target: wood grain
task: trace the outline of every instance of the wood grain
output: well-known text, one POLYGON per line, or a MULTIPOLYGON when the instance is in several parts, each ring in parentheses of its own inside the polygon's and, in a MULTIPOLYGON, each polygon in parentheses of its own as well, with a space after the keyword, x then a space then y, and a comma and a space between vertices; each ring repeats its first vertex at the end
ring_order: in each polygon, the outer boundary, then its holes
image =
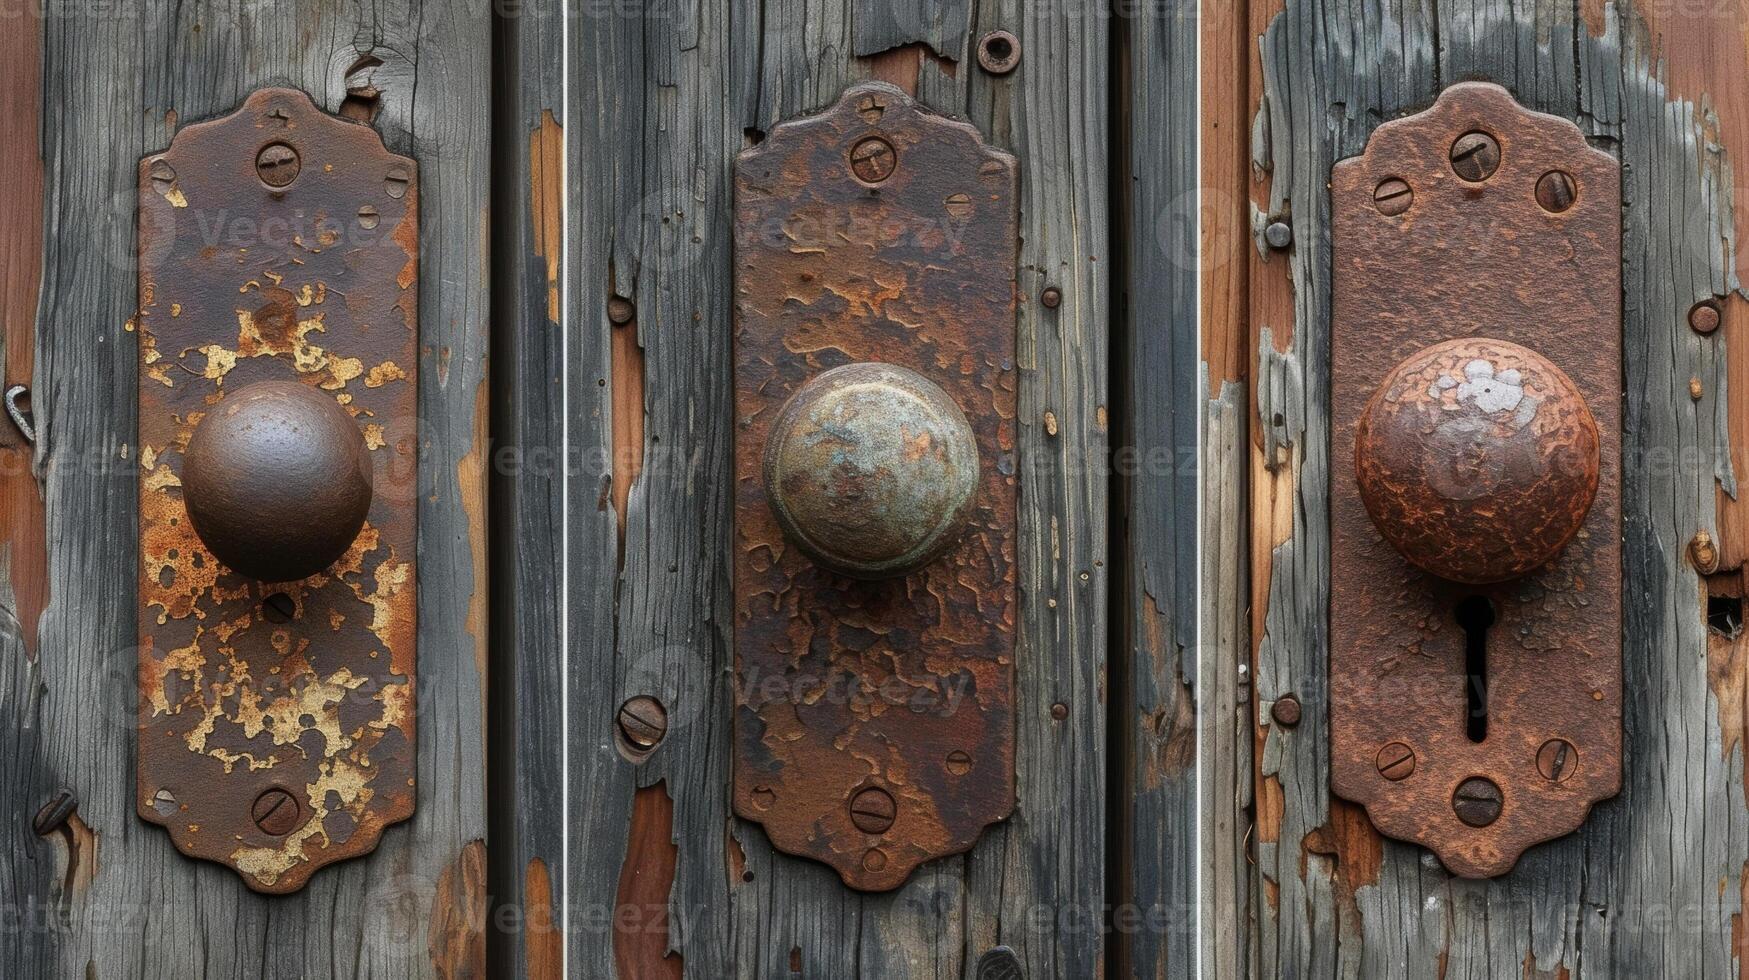
POLYGON ((42 300, 36 315, 37 398, 48 534, 50 603, 42 621, 42 658, 27 672, 0 656, 0 697, 9 729, 0 767, 10 843, 23 833, 50 786, 66 785, 78 798, 78 822, 59 836, 10 844, 9 896, 40 911, 37 927, 7 933, 8 965, 17 976, 184 977, 482 977, 484 793, 484 632, 477 550, 484 547, 480 405, 489 289, 485 261, 489 23, 468 3, 389 3, 370 8, 310 0, 246 8, 205 2, 127 7, 51 5, 45 23, 43 78, 46 225, 42 300), (326 869, 295 897, 269 898, 250 893, 231 871, 181 858, 162 831, 137 821, 132 800, 135 525, 134 498, 135 336, 125 329, 134 307, 134 200, 139 156, 166 146, 176 125, 229 112, 256 86, 290 83, 333 112, 347 96, 348 72, 367 54, 381 60, 379 127, 392 151, 419 157, 422 171, 420 570, 418 808, 413 820, 388 831, 373 856, 326 869))
MULTIPOLYGON (((1291 304, 1276 314, 1252 289, 1259 458, 1252 493, 1257 758, 1253 969, 1258 975, 1712 975, 1739 969, 1734 946, 1748 846, 1744 826, 1741 690, 1732 655, 1716 655, 1709 675, 1702 589, 1683 554, 1696 528, 1713 527, 1716 487, 1729 486, 1724 336, 1702 340, 1686 327, 1686 311, 1696 299, 1737 288, 1729 154, 1713 139, 1708 108, 1741 97, 1676 91, 1666 84, 1659 58, 1687 55, 1625 3, 1534 7, 1482 0, 1387 3, 1365 14, 1346 3, 1290 0, 1278 11, 1252 4, 1260 110, 1253 126, 1255 167, 1268 178, 1263 215, 1291 214, 1295 244, 1286 258, 1291 304), (1531 850, 1510 875, 1486 881, 1455 880, 1418 848, 1379 838, 1354 808, 1329 798, 1325 699, 1329 484, 1328 388, 1329 278, 1327 178, 1333 161, 1358 153, 1377 123, 1426 107, 1442 87, 1460 79, 1497 80, 1526 105, 1576 120, 1593 143, 1621 154, 1624 165, 1624 352, 1627 360, 1624 441, 1626 784, 1620 797, 1599 806, 1577 834, 1531 850), (1263 707, 1291 691, 1308 709, 1292 732, 1269 724, 1263 707), (1703 398, 1690 398, 1689 378, 1703 380, 1703 398)), ((1720 74, 1705 85, 1741 88, 1742 77, 1720 74)))

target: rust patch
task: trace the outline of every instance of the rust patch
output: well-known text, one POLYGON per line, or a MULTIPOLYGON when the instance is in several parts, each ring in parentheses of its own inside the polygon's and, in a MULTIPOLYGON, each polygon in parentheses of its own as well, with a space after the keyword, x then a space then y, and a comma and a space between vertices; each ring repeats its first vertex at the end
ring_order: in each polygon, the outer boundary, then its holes
POLYGON ((764 826, 776 849, 829 863, 852 888, 895 889, 923 861, 964 851, 1013 808, 1016 465, 1015 263, 1018 240, 1015 159, 986 145, 972 127, 930 114, 895 87, 869 82, 852 87, 823 115, 786 122, 739 158, 736 169, 736 520, 733 540, 736 606, 735 813, 764 826), (822 372, 857 362, 884 362, 914 371, 942 388, 970 421, 981 464, 966 532, 940 559, 906 576, 867 581, 847 579, 819 568, 785 538, 769 504, 763 469, 767 438, 786 400, 822 372), (852 814, 853 797, 887 812, 852 814))
POLYGON ((612 496, 617 516, 622 563, 630 493, 643 467, 644 460, 645 396, 645 356, 638 338, 638 321, 635 316, 629 322, 612 326, 610 361, 611 376, 612 496))
POLYGON ((563 130, 550 110, 543 110, 540 126, 531 131, 529 148, 533 245, 535 255, 545 260, 548 285, 548 320, 555 325, 560 324, 560 268, 563 234, 563 130))
POLYGON ((619 879, 615 905, 613 949, 617 974, 621 977, 678 980, 684 973, 681 956, 669 952, 669 904, 678 858, 678 848, 673 839, 673 803, 661 781, 635 792, 627 848, 619 879))
POLYGON ((486 849, 484 841, 474 840, 465 845, 456 861, 445 869, 438 880, 429 932, 429 950, 436 975, 449 980, 485 977, 486 849))
MULTIPOLYGON (((1331 787, 1338 795, 1363 804, 1381 833, 1429 846, 1458 876, 1483 877, 1505 873, 1528 846, 1574 831, 1595 802, 1618 793, 1621 781, 1620 532, 1620 178, 1616 159, 1590 147, 1572 122, 1524 110, 1499 86, 1467 82, 1447 88, 1432 110, 1378 127, 1362 154, 1332 169, 1333 228, 1330 671, 1331 787), (1560 556, 1520 579, 1464 586, 1451 578, 1491 579, 1448 561, 1429 562, 1453 578, 1438 577, 1403 560, 1369 517, 1356 471, 1362 415, 1394 365, 1441 341, 1475 335, 1533 348, 1581 392, 1594 418, 1599 460, 1595 502, 1560 556), (1471 607, 1493 610, 1485 634, 1485 708, 1471 702, 1471 642, 1457 616, 1471 607), (1559 737, 1578 747, 1577 769, 1561 779, 1544 778, 1536 762, 1540 747, 1559 737), (1571 175, 1578 192, 1572 206, 1552 212, 1539 205, 1533 188, 1555 169, 1571 175), (1392 780, 1379 770, 1380 747, 1398 740, 1413 748, 1417 762, 1408 777, 1392 780), (1378 208, 1375 188, 1393 178, 1413 187, 1413 205, 1397 215, 1378 208), (1461 153, 1477 131, 1498 141, 1497 159, 1461 153), (1478 776, 1498 784, 1478 804, 1478 776)), ((1420 377, 1393 398, 1443 401, 1423 424, 1431 428, 1449 418, 1510 418, 1541 398, 1540 413, 1565 404, 1556 389, 1483 359, 1467 362, 1465 379, 1420 377)), ((1484 472, 1446 494, 1448 513, 1487 505, 1497 485, 1517 486, 1511 466, 1484 472)), ((1576 412, 1554 412, 1565 427, 1541 447, 1579 447, 1586 440, 1576 412)), ((1474 542, 1476 552, 1528 550, 1503 534, 1474 542)), ((1562 477, 1524 471, 1551 487, 1583 483, 1576 461, 1562 477)), ((1452 462, 1430 451, 1424 462, 1431 472, 1452 462)), ((1505 503, 1495 515, 1504 523, 1521 504, 1505 503)))
POLYGON ((532 858, 527 865, 524 881, 526 964, 529 980, 560 980, 564 971, 563 936, 554 918, 554 891, 546 863, 541 858, 532 858))
POLYGON ((167 151, 141 160, 139 305, 140 413, 139 739, 136 807, 142 819, 165 826, 183 854, 230 865, 255 891, 295 892, 319 866, 374 850, 384 827, 411 816, 414 804, 414 688, 417 413, 417 187, 414 161, 388 153, 374 129, 323 115, 302 92, 270 88, 254 93, 235 114, 181 129, 167 151), (338 562, 308 579, 270 585, 245 578, 214 560, 190 526, 181 490, 183 455, 194 427, 231 392, 268 379, 295 379, 330 397, 370 434, 375 489, 364 528, 338 562), (257 146, 291 145, 299 159, 296 178, 275 187, 257 170, 257 146))

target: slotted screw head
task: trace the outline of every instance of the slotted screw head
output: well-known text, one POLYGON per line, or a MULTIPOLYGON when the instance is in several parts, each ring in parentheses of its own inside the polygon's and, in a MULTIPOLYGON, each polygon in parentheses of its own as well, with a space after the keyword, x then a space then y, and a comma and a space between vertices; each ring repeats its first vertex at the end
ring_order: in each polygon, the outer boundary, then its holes
POLYGON ((1387 216, 1401 215, 1409 209, 1413 201, 1413 190, 1407 182, 1398 178, 1388 178, 1377 185, 1374 194, 1375 205, 1379 212, 1387 216))
POLYGON ((889 793, 877 787, 868 787, 856 793, 850 801, 850 811, 853 824, 861 831, 871 834, 882 834, 892 827, 896 813, 895 802, 889 793))
POLYGON ((1485 777, 1473 777, 1460 784, 1452 799, 1452 805, 1455 813, 1462 822, 1471 827, 1485 827, 1496 821, 1501 813, 1503 805, 1503 795, 1498 785, 1485 777))
POLYGON ((1539 773, 1548 780, 1559 783, 1569 779, 1577 769, 1578 761, 1577 751, 1569 741, 1557 738, 1549 740, 1542 745, 1537 756, 1537 765, 1539 773))
POLYGON ((1480 131, 1472 131, 1461 136, 1453 143, 1450 152, 1450 162, 1455 173, 1464 180, 1472 183, 1486 180, 1497 171, 1500 161, 1500 149, 1498 143, 1491 135, 1480 131))
POLYGON ((1416 763, 1416 757, 1411 747, 1400 741, 1385 744, 1376 756, 1376 767, 1380 774, 1388 780, 1395 782, 1406 778, 1413 773, 1416 763))
POLYGON ((297 177, 301 168, 300 158, 296 150, 286 143, 277 141, 268 144, 259 150, 256 160, 256 169, 259 177, 268 187, 283 188, 291 184, 297 177))
POLYGON ((1564 171, 1556 170, 1543 174, 1536 186, 1536 197, 1539 204, 1544 210, 1553 213, 1564 212, 1572 206, 1576 198, 1576 185, 1572 177, 1564 171))
POLYGON ((866 137, 855 144, 850 154, 851 168, 858 179, 866 183, 873 184, 883 182, 891 176, 896 166, 896 154, 891 144, 881 137, 866 137))
POLYGON ((264 833, 274 836, 282 836, 292 831, 298 824, 301 808, 291 793, 279 787, 272 787, 261 794, 252 806, 251 815, 257 827, 264 833))
POLYGON ((638 750, 652 750, 664 739, 668 725, 666 709, 657 699, 649 696, 637 696, 625 701, 618 714, 618 724, 621 735, 629 745, 638 750))

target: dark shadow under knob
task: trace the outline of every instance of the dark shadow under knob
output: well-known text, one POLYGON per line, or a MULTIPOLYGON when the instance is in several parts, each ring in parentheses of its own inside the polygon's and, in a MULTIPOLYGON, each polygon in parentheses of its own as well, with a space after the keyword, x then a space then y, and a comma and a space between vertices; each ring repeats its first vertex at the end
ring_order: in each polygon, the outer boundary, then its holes
POLYGON ((1361 498, 1379 532, 1409 561, 1433 574, 1461 583, 1487 584, 1521 576, 1553 560, 1580 529, 1597 493, 1601 447, 1595 419, 1574 383, 1548 359, 1518 344, 1481 338, 1465 338, 1430 346, 1394 367, 1366 407, 1356 430, 1355 465, 1361 498))
POLYGON ((939 386, 911 370, 884 363, 862 362, 827 370, 803 385, 781 410, 769 433, 763 460, 764 482, 774 514, 787 538, 822 567, 854 578, 873 579, 905 575, 928 564, 959 541, 975 499, 979 473, 978 446, 965 414, 939 386))
POLYGON ((227 396, 198 423, 189 441, 181 475, 185 504, 194 530, 213 555, 236 572, 267 582, 293 581, 323 571, 348 550, 364 524, 372 497, 372 462, 360 428, 332 396, 295 380, 257 382, 227 396))

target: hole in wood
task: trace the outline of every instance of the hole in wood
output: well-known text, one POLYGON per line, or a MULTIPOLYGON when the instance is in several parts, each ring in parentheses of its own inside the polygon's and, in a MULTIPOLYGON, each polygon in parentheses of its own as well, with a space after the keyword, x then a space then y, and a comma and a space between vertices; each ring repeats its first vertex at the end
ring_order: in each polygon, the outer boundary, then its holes
POLYGON ((1727 638, 1734 639, 1741 634, 1743 627, 1743 597, 1739 595, 1715 595, 1708 596, 1707 609, 1707 624, 1710 631, 1727 638))
POLYGON ((1491 603, 1485 596, 1475 595, 1466 598, 1458 604, 1455 614, 1458 625, 1465 631, 1466 713, 1466 732, 1472 742, 1480 743, 1486 739, 1488 723, 1487 692, 1487 634, 1497 619, 1491 603))

